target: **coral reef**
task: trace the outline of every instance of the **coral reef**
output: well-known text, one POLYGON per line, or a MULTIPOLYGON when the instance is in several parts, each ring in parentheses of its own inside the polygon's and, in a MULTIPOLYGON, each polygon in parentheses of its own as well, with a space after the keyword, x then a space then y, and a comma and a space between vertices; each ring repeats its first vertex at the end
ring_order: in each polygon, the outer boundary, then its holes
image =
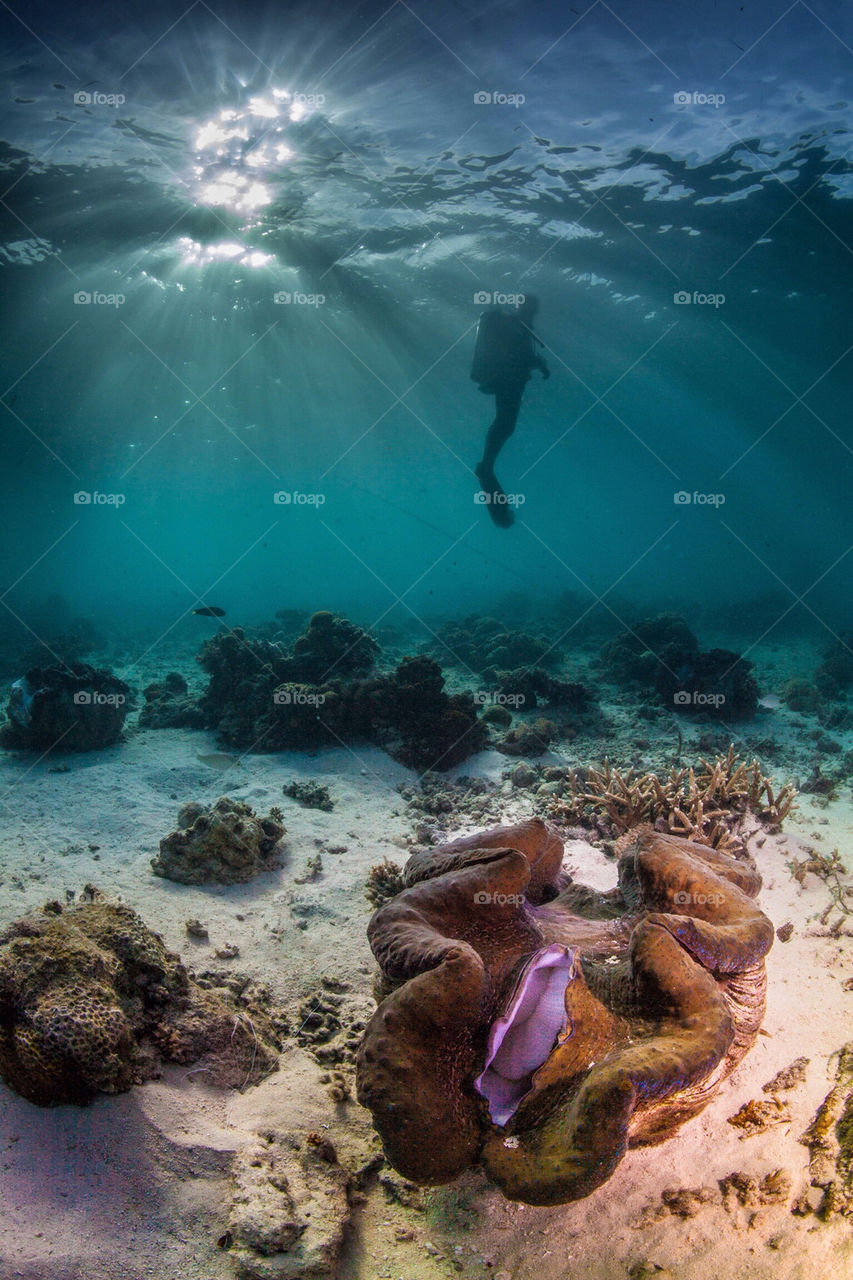
POLYGON ((304 807, 329 812, 333 810, 334 803, 326 786, 309 779, 304 782, 295 780, 283 785, 283 792, 285 796, 295 800, 304 807))
POLYGON ((853 684, 853 632, 846 632, 837 638, 825 652, 821 662, 815 671, 814 682, 821 694, 828 698, 835 699, 842 697, 853 684))
POLYGON ((681 712, 738 719, 753 716, 757 708, 758 687, 751 674, 752 664, 735 653, 722 649, 700 651, 698 641, 683 618, 673 613, 664 613, 654 618, 641 620, 602 647, 601 662, 612 678, 620 682, 631 681, 656 692, 661 701, 681 712))
POLYGON ((221 796, 210 809, 199 803, 188 803, 178 812, 178 828, 160 841, 160 853, 150 861, 154 874, 185 884, 201 884, 213 881, 224 884, 245 883, 264 871, 268 871, 279 865, 277 846, 285 834, 284 826, 273 817, 259 818, 246 803, 221 796))
POLYGON ((494 618, 471 615, 462 619, 446 623, 438 630, 436 642, 431 646, 431 651, 443 662, 450 662, 483 674, 520 667, 552 665, 562 656, 551 640, 545 634, 533 635, 523 631, 508 629, 505 623, 494 618))
POLYGON ((739 833, 748 812, 771 830, 778 829, 794 804, 796 792, 788 783, 776 790, 772 778, 765 776, 758 761, 742 762, 732 744, 726 756, 718 756, 713 761, 701 760, 698 768, 673 768, 667 777, 651 772, 639 774, 632 768, 623 774, 606 760, 602 769, 568 771, 565 784, 550 806, 550 816, 568 824, 592 822, 603 836, 619 835, 639 823, 650 822, 658 829, 690 838, 720 850, 738 852, 743 846, 739 833))
POLYGON ((664 703, 673 706, 680 712, 720 717, 729 720, 750 718, 756 713, 759 693, 758 686, 751 673, 754 664, 731 651, 720 648, 698 653, 677 668, 662 664, 656 673, 655 688, 664 703))
POLYGON ((499 672, 497 676, 498 697, 507 701, 520 698, 519 709, 529 711, 543 703, 578 714, 587 714, 594 706, 594 699, 590 691, 580 682, 563 680, 552 676, 540 666, 499 672))
POLYGON ((792 678, 784 684, 782 691, 782 699, 790 710, 802 713, 813 713, 819 711, 823 703, 823 699, 816 685, 802 678, 792 678))
POLYGON ((264 641, 248 641, 240 629, 210 639, 198 659, 212 677, 201 702, 206 725, 216 729, 225 744, 251 750, 281 750, 363 740, 377 743, 402 762, 414 768, 450 768, 487 743, 487 731, 477 718, 477 706, 471 694, 447 694, 440 666, 428 657, 405 657, 391 674, 366 675, 377 650, 375 640, 349 622, 326 613, 315 614, 291 656, 278 646, 264 641))
POLYGON ((311 617, 306 632, 296 640, 293 649, 294 679, 313 684, 322 684, 331 677, 342 677, 366 674, 372 667, 379 653, 379 647, 375 640, 361 628, 344 618, 327 611, 319 611, 311 617))
POLYGON ((427 657, 407 657, 402 660, 393 675, 375 681, 365 689, 364 699, 371 708, 372 737, 397 759, 413 768, 447 770, 486 746, 488 739, 487 728, 478 721, 476 704, 472 695, 466 693, 448 694, 444 691, 444 678, 439 664, 427 657))
POLYGON ((185 1064, 201 1061, 213 1082, 234 1088, 257 1082, 276 1066, 280 1044, 266 1007, 269 993, 259 990, 236 998, 223 991, 206 990, 190 976, 182 963, 127 905, 108 902, 91 889, 88 900, 68 909, 49 902, 42 911, 14 922, 0 933, 0 1075, 10 1087, 36 1105, 84 1104, 98 1093, 118 1093, 157 1074, 160 1059, 185 1064))
POLYGON ((196 699, 190 694, 186 679, 179 672, 169 672, 162 680, 151 683, 143 689, 144 704, 139 717, 139 726, 143 728, 160 729, 181 727, 192 728, 203 728, 204 718, 196 699))
POLYGON ((64 667, 33 668, 12 685, 7 710, 8 720, 2 730, 2 741, 5 746, 39 750, 86 751, 101 748, 119 740, 130 702, 131 688, 111 672, 94 668, 82 662, 76 662, 64 667))
POLYGON ((682 617, 673 613, 663 613, 653 618, 639 620, 633 626, 605 644, 600 654, 604 665, 614 679, 636 681, 644 685, 654 685, 660 668, 677 671, 696 657, 699 651, 698 640, 682 617))
POLYGON ((574 883, 561 868, 563 848, 556 830, 533 818, 513 827, 495 829, 413 855, 404 873, 408 888, 374 914, 367 933, 382 974, 377 994, 383 997, 364 1034, 357 1061, 358 1100, 370 1109, 389 1161, 403 1176, 420 1183, 444 1183, 478 1163, 508 1198, 535 1204, 557 1204, 587 1196, 610 1176, 629 1147, 661 1142, 702 1109, 755 1040, 763 1017, 766 980, 763 960, 773 941, 773 926, 753 902, 762 882, 754 868, 707 847, 640 825, 618 841, 618 887, 604 894, 574 883))

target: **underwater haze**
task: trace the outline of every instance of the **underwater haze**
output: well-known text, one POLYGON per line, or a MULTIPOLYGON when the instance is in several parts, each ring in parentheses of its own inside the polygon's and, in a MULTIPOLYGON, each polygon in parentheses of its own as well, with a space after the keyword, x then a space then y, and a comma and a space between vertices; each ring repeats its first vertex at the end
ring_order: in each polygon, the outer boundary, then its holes
POLYGON ((155 631, 204 602, 224 606, 231 622, 264 619, 280 608, 337 608, 367 623, 383 614, 407 621, 488 605, 507 591, 528 591, 537 609, 569 590, 587 607, 602 598, 677 609, 746 609, 753 598, 771 601, 757 631, 798 620, 824 637, 849 623, 851 428, 851 12, 845 4, 609 3, 157 4, 53 6, 38 2, 0 13, 4 64, 2 266, 4 308, 2 465, 7 625, 26 626, 57 592, 71 613, 155 631), (534 293, 550 379, 532 378, 497 470, 517 517, 509 530, 488 520, 473 472, 494 407, 469 378, 478 315, 494 300, 508 304, 534 293))

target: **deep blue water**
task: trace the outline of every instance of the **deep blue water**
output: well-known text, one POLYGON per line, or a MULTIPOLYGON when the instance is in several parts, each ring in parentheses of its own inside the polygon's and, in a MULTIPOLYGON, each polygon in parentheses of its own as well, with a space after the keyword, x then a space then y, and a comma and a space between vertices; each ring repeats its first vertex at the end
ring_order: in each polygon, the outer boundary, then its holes
POLYGON ((0 13, 4 78, 0 255, 5 323, 2 363, 3 604, 11 627, 60 591, 73 612, 164 628, 203 599, 226 607, 230 621, 264 619, 280 607, 341 608, 367 623, 387 609, 402 620, 488 606, 506 590, 528 589, 534 613, 564 590, 646 606, 729 610, 771 595, 759 631, 785 612, 826 636, 849 623, 853 238, 850 117, 853 11, 842 3, 548 3, 234 4, 77 4, 72 11, 14 1, 0 13), (481 293, 540 296, 538 325, 553 377, 531 382, 497 474, 520 503, 512 530, 496 529, 476 501, 473 473, 493 404, 468 378, 481 293), (276 504, 275 493, 320 497, 276 504))

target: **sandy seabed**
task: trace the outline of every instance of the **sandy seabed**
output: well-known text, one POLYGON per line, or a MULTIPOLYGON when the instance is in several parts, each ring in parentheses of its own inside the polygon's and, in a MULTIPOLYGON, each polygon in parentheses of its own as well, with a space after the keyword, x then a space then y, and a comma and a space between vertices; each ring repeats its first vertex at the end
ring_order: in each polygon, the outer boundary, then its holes
MULTIPOLYGON (((853 1274, 853 1221, 793 1215, 790 1203, 808 1187, 808 1150, 799 1141, 834 1080, 833 1052, 853 1036, 853 950, 849 937, 830 937, 815 919, 829 901, 827 886, 811 874, 799 885, 786 863, 809 847, 846 852, 853 848, 853 807, 848 800, 822 805, 805 796, 779 836, 756 835, 749 844, 765 882, 759 902, 776 926, 794 924, 789 942, 776 941, 767 962, 769 985, 764 1032, 708 1108, 661 1148, 630 1151, 610 1181, 584 1201, 551 1209, 510 1204, 476 1171, 447 1187, 401 1197, 375 1176, 356 1199, 338 1274, 340 1280, 427 1280, 454 1275, 520 1280, 764 1277, 816 1280, 853 1274), (784 1203, 751 1208, 717 1194, 691 1218, 659 1211, 666 1188, 711 1188, 734 1171, 760 1179, 781 1169, 790 1175, 793 1191, 784 1203), (804 1083, 783 1095, 788 1107, 782 1122, 750 1138, 725 1122, 773 1076, 801 1055, 810 1059, 804 1083)), ((325 976, 347 984, 346 999, 356 1012, 369 1013, 373 965, 364 930, 372 910, 363 894, 368 868, 387 857, 402 863, 415 826, 396 788, 414 775, 377 749, 341 749, 201 761, 218 750, 212 735, 192 730, 132 731, 126 743, 93 754, 41 759, 10 753, 0 763, 3 826, 0 841, 0 926, 89 883, 131 905, 192 968, 230 966, 268 983, 293 1020, 325 976), (246 801, 260 814, 279 804, 288 831, 282 868, 239 886, 184 886, 153 876, 149 862, 187 799, 210 803, 224 793, 246 801), (282 796, 282 783, 309 777, 329 786, 336 805, 332 813, 303 808, 282 796), (194 917, 208 924, 209 940, 189 937, 184 923, 194 917), (318 850, 323 864, 318 878, 299 883, 318 850), (226 943, 237 944, 239 957, 224 963, 214 955, 226 943)), ((322 1068, 302 1047, 289 1040, 276 1073, 243 1095, 213 1089, 189 1069, 168 1067, 161 1079, 85 1107, 38 1108, 0 1086, 0 1277, 4 1280, 212 1280, 236 1274, 229 1252, 217 1245, 228 1225, 233 1157, 258 1129, 314 1128, 371 1150, 370 1116, 354 1101, 334 1102, 321 1080, 322 1068)), ((576 878, 603 889, 615 883, 615 867, 600 850, 575 839, 566 844, 566 866, 576 878)), ((456 772, 499 779, 508 761, 487 751, 456 772)), ((507 786, 505 820, 514 819, 523 800, 507 786)))

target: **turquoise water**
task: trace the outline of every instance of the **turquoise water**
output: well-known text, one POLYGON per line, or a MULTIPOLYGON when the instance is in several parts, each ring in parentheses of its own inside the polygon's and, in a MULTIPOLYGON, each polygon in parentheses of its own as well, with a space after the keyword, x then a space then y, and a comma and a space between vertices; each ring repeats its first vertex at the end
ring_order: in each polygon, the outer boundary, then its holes
POLYGON ((844 5, 629 4, 439 4, 185 5, 77 6, 71 15, 41 3, 2 12, 4 78, 2 248, 5 340, 1 357, 6 629, 30 626, 56 592, 71 613, 157 633, 203 601, 225 607, 229 622, 262 621, 281 608, 339 608, 367 624, 382 613, 405 623, 491 606, 507 591, 527 590, 533 617, 567 590, 580 599, 736 615, 751 632, 803 624, 823 638, 849 624, 851 299, 850 12, 844 5), (517 428, 496 467, 505 490, 519 496, 514 528, 497 529, 475 497, 474 467, 494 403, 468 379, 481 293, 540 296, 538 327, 553 377, 528 385, 517 428), (746 601, 762 599, 753 624, 746 601))

